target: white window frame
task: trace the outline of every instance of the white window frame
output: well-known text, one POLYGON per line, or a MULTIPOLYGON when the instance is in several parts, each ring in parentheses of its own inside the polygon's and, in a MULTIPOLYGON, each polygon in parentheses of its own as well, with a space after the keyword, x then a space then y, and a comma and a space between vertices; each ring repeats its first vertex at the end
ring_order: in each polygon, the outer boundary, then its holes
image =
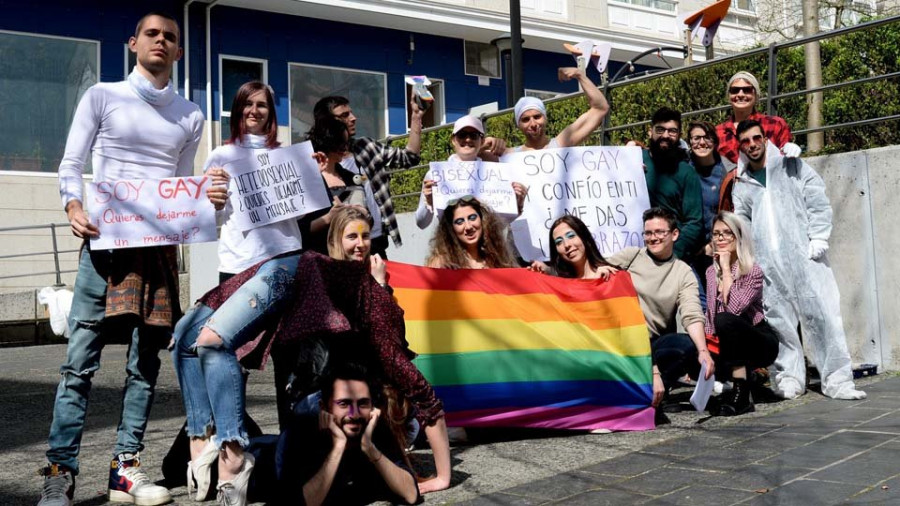
MULTIPOLYGON (((102 60, 101 59, 101 45, 99 40, 62 36, 44 34, 0 29, 0 33, 25 36, 37 37, 41 37, 50 39, 67 40, 79 42, 87 42, 92 43, 96 46, 97 67, 96 83, 100 82, 102 60)), ((11 171, 0 171, 0 176, 8 175, 15 176, 47 177, 55 179, 59 177, 57 172, 11 171)), ((93 180, 93 173, 89 174, 83 174, 84 179, 89 180, 93 180)))
MULTIPOLYGON (((446 123, 446 112, 445 91, 446 81, 442 78, 435 78, 429 77, 428 79, 433 83, 431 84, 440 83, 440 97, 435 97, 435 101, 440 100, 440 104, 441 108, 439 122, 436 126, 442 125, 446 123)), ((408 133, 410 128, 409 122, 408 107, 412 98, 407 91, 408 87, 406 80, 411 75, 404 75, 404 81, 405 103, 404 107, 405 129, 408 133)))
POLYGON ((678 6, 681 2, 678 0, 670 0, 665 3, 673 3, 673 10, 667 10, 654 7, 649 7, 633 3, 629 0, 608 0, 608 5, 627 7, 633 10, 666 14, 672 16, 676 16, 678 13, 678 6))
POLYGON ((562 13, 555 13, 544 10, 543 5, 543 0, 533 0, 535 7, 533 8, 527 5, 522 5, 520 9, 523 15, 533 18, 540 19, 567 19, 569 10, 569 0, 561 0, 562 8, 562 13))
MULTIPOLYGON (((465 38, 462 45, 463 57, 464 75, 470 76, 481 77, 492 79, 502 79, 504 72, 504 64, 502 55, 500 50, 495 46, 498 64, 498 77, 478 74, 471 74, 467 72, 466 57, 465 38)), ((468 41, 483 44, 483 42, 472 40, 468 41)))
MULTIPOLYGON (((173 69, 170 77, 172 81, 176 93, 180 95, 181 93, 181 89, 179 79, 179 61, 173 62, 173 69)), ((131 71, 129 67, 129 59, 131 52, 128 43, 124 43, 124 52, 123 67, 124 79, 126 81, 131 71)))
POLYGON ((217 93, 219 96, 219 135, 214 141, 218 147, 222 144, 222 133, 225 128, 225 119, 228 118, 229 123, 231 120, 231 107, 225 108, 225 97, 222 96, 222 60, 244 61, 252 63, 262 63, 263 69, 262 82, 269 85, 269 60, 247 56, 240 56, 229 54, 219 53, 219 89, 217 93))
MULTIPOLYGON (((384 85, 384 112, 382 118, 382 125, 386 136, 390 135, 388 91, 388 84, 387 73, 382 72, 356 69, 352 68, 312 64, 300 62, 294 62, 288 61, 287 66, 288 89, 287 91, 289 112, 291 109, 292 91, 291 84, 291 67, 293 66, 334 70, 366 74, 381 75, 384 85)), ((289 113, 289 121, 288 125, 292 133, 293 131, 292 123, 294 118, 289 113)), ((353 105, 351 101, 350 105, 352 110, 353 105)))

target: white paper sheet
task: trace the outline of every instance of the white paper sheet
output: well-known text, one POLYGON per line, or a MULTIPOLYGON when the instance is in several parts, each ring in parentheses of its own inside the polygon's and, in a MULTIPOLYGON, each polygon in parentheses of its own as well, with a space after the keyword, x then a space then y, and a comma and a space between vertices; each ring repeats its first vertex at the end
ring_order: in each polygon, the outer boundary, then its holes
POLYGON ((698 412, 703 412, 705 409, 708 401, 713 389, 715 381, 715 374, 711 375, 709 379, 705 379, 707 368, 706 363, 702 363, 696 386, 690 400, 690 402, 698 412))

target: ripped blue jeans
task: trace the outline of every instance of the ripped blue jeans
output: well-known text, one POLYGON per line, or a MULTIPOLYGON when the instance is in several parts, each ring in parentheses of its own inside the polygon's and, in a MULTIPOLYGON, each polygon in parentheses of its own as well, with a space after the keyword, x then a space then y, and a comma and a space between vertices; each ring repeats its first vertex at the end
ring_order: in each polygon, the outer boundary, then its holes
POLYGON ((249 444, 243 421, 245 402, 244 382, 240 365, 234 352, 255 337, 278 316, 292 295, 299 255, 291 255, 270 260, 261 266, 256 274, 231 295, 216 311, 205 305, 199 303, 180 320, 175 329, 175 343, 172 353, 174 366, 181 390, 187 418, 187 433, 189 437, 206 437, 214 433, 216 443, 221 448, 223 442, 238 442, 243 449, 249 444), (203 326, 213 331, 223 340, 220 345, 197 345, 197 339, 203 326))

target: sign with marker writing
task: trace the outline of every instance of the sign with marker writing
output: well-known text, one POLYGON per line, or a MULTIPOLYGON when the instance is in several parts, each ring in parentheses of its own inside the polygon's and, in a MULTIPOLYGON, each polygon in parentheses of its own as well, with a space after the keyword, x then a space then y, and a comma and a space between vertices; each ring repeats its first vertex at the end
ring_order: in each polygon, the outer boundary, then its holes
POLYGON ((90 219, 99 229, 101 235, 91 239, 91 248, 96 249, 116 249, 217 241, 215 210, 205 192, 211 184, 211 178, 204 176, 194 176, 153 180, 125 180, 89 183, 87 187, 87 197, 90 219))
POLYGON ((643 246, 642 233, 643 229, 642 214, 649 206, 649 197, 644 174, 640 147, 573 147, 517 152, 503 156, 500 161, 513 166, 514 179, 530 187, 522 216, 512 228, 519 252, 528 260, 547 260, 550 252, 549 229, 556 219, 568 214, 578 217, 587 225, 601 253, 605 256, 629 246, 643 246))
POLYGON ((492 210, 500 214, 514 216, 518 214, 516 198, 509 175, 512 167, 499 163, 477 161, 469 162, 451 160, 444 162, 430 162, 430 176, 436 183, 433 189, 433 202, 436 211, 441 212, 446 209, 448 201, 468 195, 474 196, 481 202, 490 206, 492 210))
POLYGON ((231 205, 234 211, 233 218, 239 229, 243 231, 290 219, 295 219, 310 212, 330 206, 331 202, 317 163, 312 157, 313 152, 311 142, 305 142, 273 150, 265 149, 241 150, 247 153, 245 157, 225 163, 223 168, 231 177, 229 185, 231 205))

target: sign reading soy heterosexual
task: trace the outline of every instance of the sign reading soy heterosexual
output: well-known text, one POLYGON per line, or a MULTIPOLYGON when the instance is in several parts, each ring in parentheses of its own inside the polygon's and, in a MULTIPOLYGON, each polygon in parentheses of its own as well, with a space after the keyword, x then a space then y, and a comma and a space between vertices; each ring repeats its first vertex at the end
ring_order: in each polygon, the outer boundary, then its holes
POLYGON ((519 152, 506 155, 500 161, 515 167, 512 178, 530 187, 521 219, 514 223, 513 232, 521 254, 528 260, 547 259, 552 245, 548 244, 549 228, 556 219, 566 214, 576 216, 586 224, 604 257, 628 246, 643 246, 641 213, 649 207, 649 198, 644 174, 640 147, 572 147, 519 152))
POLYGON ((231 205, 234 211, 233 218, 239 229, 244 231, 285 220, 297 218, 310 212, 330 206, 331 202, 317 164, 312 157, 313 151, 310 141, 273 150, 263 149, 246 150, 247 156, 224 163, 224 168, 231 177, 229 185, 231 205))
POLYGON ((433 189, 433 200, 435 209, 441 212, 446 209, 448 201, 468 195, 475 196, 479 201, 488 205, 497 213, 514 216, 518 213, 515 193, 513 189, 510 174, 514 168, 506 164, 480 161, 471 162, 447 161, 445 162, 430 162, 430 177, 437 183, 433 189))
POLYGON ((90 219, 99 228, 100 236, 91 239, 91 247, 95 249, 115 249, 217 241, 215 210, 205 192, 211 184, 211 178, 204 176, 152 180, 123 180, 107 182, 94 182, 87 185, 87 196, 90 219))

